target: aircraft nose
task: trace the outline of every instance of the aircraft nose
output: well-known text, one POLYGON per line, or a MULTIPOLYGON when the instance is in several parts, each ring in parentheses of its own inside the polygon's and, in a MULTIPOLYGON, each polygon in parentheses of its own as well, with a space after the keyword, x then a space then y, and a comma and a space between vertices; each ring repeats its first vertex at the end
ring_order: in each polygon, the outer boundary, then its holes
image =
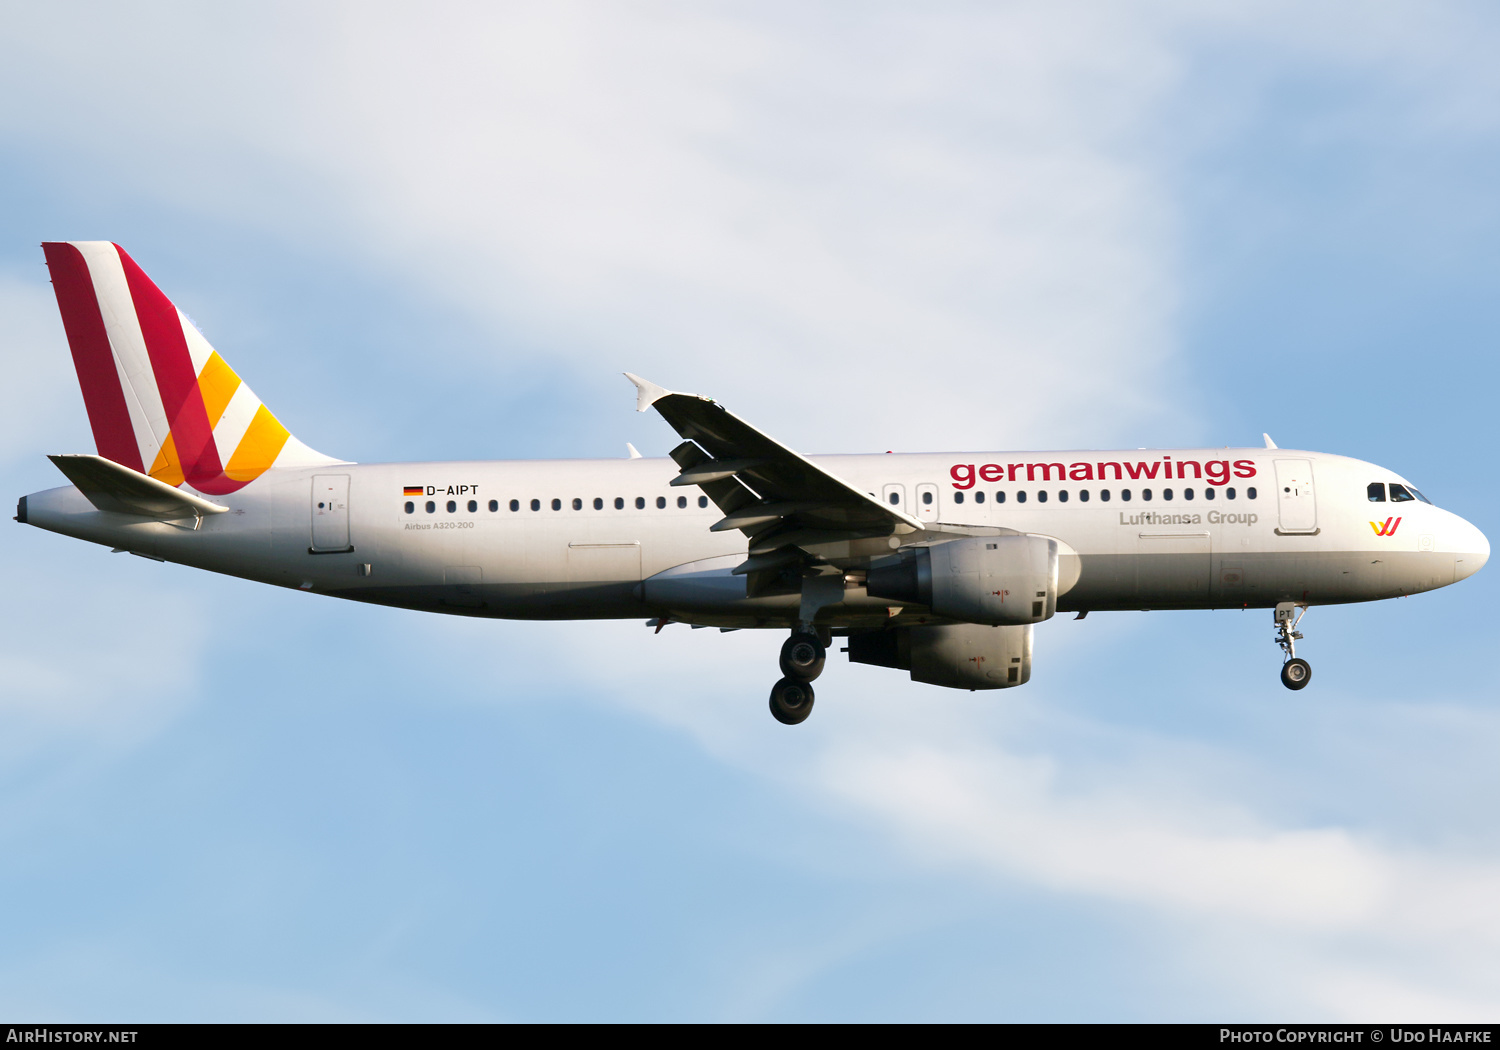
POLYGON ((1459 532, 1455 546, 1455 581, 1470 577, 1486 564, 1490 551, 1490 546, 1486 537, 1477 527, 1465 520, 1459 518, 1459 532))

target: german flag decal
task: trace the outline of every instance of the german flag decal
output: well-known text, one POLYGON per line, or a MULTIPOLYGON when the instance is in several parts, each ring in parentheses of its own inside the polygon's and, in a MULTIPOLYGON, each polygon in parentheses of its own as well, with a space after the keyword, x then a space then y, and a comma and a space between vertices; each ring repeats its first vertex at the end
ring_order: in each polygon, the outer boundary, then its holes
POLYGON ((423 486, 405 486, 402 493, 406 496, 419 496, 424 494, 425 490, 423 486))

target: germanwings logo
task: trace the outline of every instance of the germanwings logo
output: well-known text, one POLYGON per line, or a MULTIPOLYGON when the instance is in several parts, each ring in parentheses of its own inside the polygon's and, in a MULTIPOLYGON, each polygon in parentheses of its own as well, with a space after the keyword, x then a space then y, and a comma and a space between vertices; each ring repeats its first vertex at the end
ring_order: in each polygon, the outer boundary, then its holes
POLYGON ((1383 522, 1377 522, 1373 521, 1369 522, 1376 535, 1381 537, 1394 536, 1402 520, 1400 517, 1389 517, 1383 522))
POLYGON ((122 249, 109 242, 56 242, 43 245, 99 454, 174 487, 187 483, 202 492, 219 496, 239 490, 278 462, 301 465, 330 461, 298 443, 195 328, 122 249))

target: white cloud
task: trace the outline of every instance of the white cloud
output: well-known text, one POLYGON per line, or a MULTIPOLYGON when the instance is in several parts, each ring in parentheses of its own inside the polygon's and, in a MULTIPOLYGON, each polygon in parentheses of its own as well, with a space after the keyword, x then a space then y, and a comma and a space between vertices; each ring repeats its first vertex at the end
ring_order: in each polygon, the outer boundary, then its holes
POLYGON ((0 463, 24 456, 39 458, 43 452, 92 451, 92 442, 54 299, 39 264, 34 280, 27 281, 15 276, 0 275, 0 347, 4 347, 5 377, 0 386, 0 463), (67 441, 88 443, 63 447, 67 441))
MULTIPOLYGON (((622 703, 690 736, 718 759, 754 774, 802 805, 841 815, 880 833, 896 865, 922 878, 1023 886, 1064 899, 1121 910, 1157 929, 1153 952, 1176 954, 1242 1002, 1256 999, 1317 1017, 1369 1021, 1474 1020, 1493 1012, 1500 998, 1495 952, 1500 946, 1500 857, 1490 850, 1455 851, 1375 832, 1275 818, 1245 792, 1241 766, 1256 760, 1224 742, 1216 744, 1098 723, 1087 728, 1122 758, 1107 780, 1068 755, 1066 739, 1078 732, 1076 706, 1035 682, 1023 693, 956 695, 910 684, 903 674, 838 663, 819 684, 826 696, 810 721, 792 730, 773 724, 752 683, 770 684, 779 637, 670 628, 656 637, 637 624, 523 625, 474 622, 455 629, 433 624, 428 640, 440 665, 481 644, 500 665, 524 665, 608 704, 622 703), (666 671, 688 688, 661 689, 666 671), (582 665, 569 654, 590 653, 582 665)), ((773 966, 803 979, 908 931, 899 916, 861 931, 819 937, 773 966)), ((1442 747, 1424 710, 1384 704, 1374 716, 1392 732, 1442 747)), ((743 1009, 766 1010, 784 985, 752 970, 743 1009)), ((1450 725, 1450 754, 1461 737, 1500 735, 1492 719, 1467 719, 1450 725)), ((1293 788, 1302 794, 1335 788, 1313 768, 1293 788)), ((1051 626, 1047 656, 1055 660, 1062 632, 1051 626)), ((493 694, 472 694, 467 702, 493 702, 493 694)), ((1280 772, 1266 769, 1258 779, 1267 784, 1280 772)), ((1337 736, 1317 746, 1337 749, 1337 736)))
MULTIPOLYGON (((1085 20, 1052 5, 1019 5, 999 14, 824 11, 459 4, 315 9, 295 43, 199 15, 126 26, 102 9, 91 33, 31 19, 15 29, 16 89, 25 96, 26 64, 69 59, 75 77, 55 85, 44 108, 62 127, 12 101, 10 126, 112 157, 120 176, 191 209, 255 216, 288 236, 345 238, 349 255, 370 258, 501 332, 525 332, 589 376, 627 368, 727 399, 804 446, 845 449, 1060 442, 1117 427, 1160 405, 1171 384, 1159 368, 1172 352, 1172 217, 1159 185, 1129 147, 1132 131, 1171 78, 1149 18, 1101 9, 1085 20), (196 37, 232 33, 236 46, 203 50, 196 37), (294 171, 313 182, 302 192, 276 189, 294 171), (337 215, 309 215, 332 198, 337 215)), ((527 362, 489 361, 501 371, 527 362)))
POLYGON ((186 209, 260 225, 292 240, 338 241, 353 266, 377 266, 491 327, 499 345, 493 360, 443 365, 500 386, 518 346, 540 347, 590 382, 625 368, 719 397, 805 450, 1072 445, 1129 438, 1169 405, 1184 440, 1204 425, 1174 362, 1181 276, 1174 163, 1235 119, 1279 72, 1303 63, 1340 72, 1382 70, 1401 111, 1446 128, 1481 129, 1488 63, 1473 61, 1487 28, 1455 8, 1393 6, 1320 16, 1275 3, 1219 14, 1179 5, 1013 4, 1003 7, 847 8, 451 4, 286 7, 253 19, 167 4, 143 14, 100 6, 82 21, 26 12, 10 27, 6 121, 13 134, 66 144, 63 152, 186 209), (1191 83, 1209 99, 1198 107, 1174 94, 1198 53, 1234 57, 1191 83), (1185 124, 1167 135, 1157 122, 1168 109, 1185 124))

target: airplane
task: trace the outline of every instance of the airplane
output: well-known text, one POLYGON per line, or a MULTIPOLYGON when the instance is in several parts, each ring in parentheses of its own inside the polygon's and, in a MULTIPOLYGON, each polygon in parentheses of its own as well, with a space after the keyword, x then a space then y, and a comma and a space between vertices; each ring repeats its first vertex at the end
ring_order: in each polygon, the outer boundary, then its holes
POLYGON ((787 631, 769 707, 776 720, 793 726, 808 718, 832 640, 842 638, 850 661, 907 671, 914 682, 967 690, 1015 688, 1031 679, 1034 626, 1059 614, 1117 610, 1270 608, 1287 689, 1305 688, 1312 668, 1295 650, 1302 615, 1312 606, 1379 600, 1445 587, 1478 572, 1490 554, 1483 532, 1386 468, 1344 456, 1280 448, 1266 435, 1263 447, 801 456, 705 396, 673 392, 632 374, 639 412, 654 409, 681 439, 666 458, 587 460, 359 464, 321 454, 296 439, 122 248, 110 242, 50 242, 43 247, 97 451, 49 457, 71 484, 20 497, 15 521, 137 555, 333 597, 451 615, 547 620, 643 617, 658 632, 668 625, 787 631))

